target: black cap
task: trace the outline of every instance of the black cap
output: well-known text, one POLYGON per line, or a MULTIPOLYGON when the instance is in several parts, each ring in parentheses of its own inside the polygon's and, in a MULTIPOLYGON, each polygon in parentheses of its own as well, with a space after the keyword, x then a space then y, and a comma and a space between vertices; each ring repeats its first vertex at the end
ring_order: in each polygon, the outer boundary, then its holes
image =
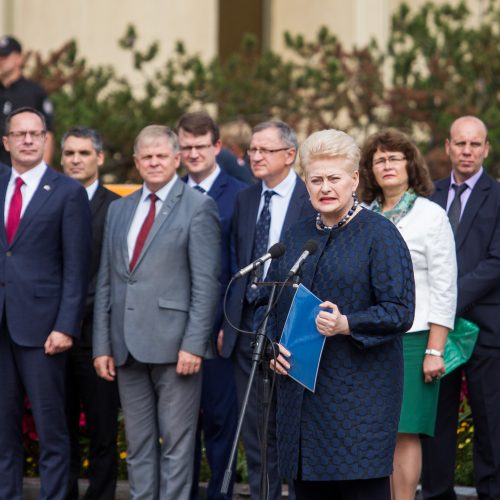
POLYGON ((22 47, 18 40, 13 37, 9 36, 2 36, 0 39, 0 55, 8 55, 13 52, 17 52, 22 53, 22 47))

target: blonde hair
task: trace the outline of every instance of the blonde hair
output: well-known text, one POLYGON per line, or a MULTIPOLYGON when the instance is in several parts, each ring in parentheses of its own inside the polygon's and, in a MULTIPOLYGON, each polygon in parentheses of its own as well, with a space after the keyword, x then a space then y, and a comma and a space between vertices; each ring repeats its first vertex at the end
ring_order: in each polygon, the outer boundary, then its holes
POLYGON ((354 139, 349 135, 344 132, 334 129, 327 129, 321 131, 315 132, 308 137, 301 145, 299 150, 300 164, 307 176, 306 168, 312 161, 320 159, 345 158, 352 171, 357 171, 360 159, 360 150, 354 139))
POLYGON ((149 143, 153 142, 158 139, 163 138, 167 139, 171 147, 174 154, 179 151, 179 145, 177 136, 173 130, 166 126, 160 125, 150 125, 143 128, 139 133, 136 138, 134 142, 134 154, 137 154, 139 147, 141 143, 149 143))
POLYGON ((251 142, 252 134, 252 130, 249 124, 243 120, 234 120, 220 125, 220 135, 222 142, 226 145, 237 145, 244 153, 248 149, 251 142))

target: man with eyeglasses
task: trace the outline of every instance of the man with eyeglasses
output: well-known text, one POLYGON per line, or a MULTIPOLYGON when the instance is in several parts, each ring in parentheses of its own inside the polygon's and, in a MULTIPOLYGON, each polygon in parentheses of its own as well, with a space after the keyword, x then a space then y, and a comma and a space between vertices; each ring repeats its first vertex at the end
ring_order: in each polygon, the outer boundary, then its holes
MULTIPOLYGON (((279 121, 266 121, 254 127, 248 152, 253 175, 261 181, 238 194, 233 221, 233 239, 236 262, 235 268, 240 269, 264 254, 268 248, 280 240, 284 232, 295 222, 314 213, 304 184, 293 169, 298 146, 295 133, 286 123, 279 121)), ((250 286, 248 276, 234 282, 227 308, 231 324, 225 324, 220 340, 223 356, 232 358, 234 364, 238 399, 241 406, 252 364, 252 337, 238 333, 232 325, 240 330, 252 331, 257 294, 250 286)), ((242 431, 247 460, 252 499, 258 499, 260 491, 260 473, 261 409, 258 404, 258 383, 254 383, 242 431)), ((277 460, 274 407, 272 402, 268 439, 268 461, 269 499, 281 499, 281 483, 277 460)), ((258 278, 265 276, 269 263, 265 264, 262 274, 258 278)))
MULTIPOLYGON (((13 36, 1 36, 0 41, 0 133, 4 134, 5 120, 7 115, 18 108, 26 106, 32 107, 41 112, 44 116, 47 127, 44 155, 44 159, 47 163, 51 163, 54 149, 53 126, 53 106, 47 95, 46 91, 35 81, 25 78, 22 71, 24 60, 21 43, 13 36)), ((1 143, 0 148, 0 163, 10 165, 10 158, 9 154, 1 143)))
MULTIPOLYGON (((479 499, 500 499, 500 254, 500 184, 485 172, 483 164, 489 153, 489 145, 486 125, 475 116, 462 116, 452 123, 445 148, 451 163, 452 171, 450 176, 437 182, 432 199, 446 210, 455 234, 458 270, 458 285, 457 316, 465 318, 477 324, 480 329, 478 339, 471 358, 464 366, 468 387, 468 396, 474 424, 474 475, 479 499)), ((422 440, 423 455, 422 492, 424 500, 442 500, 455 499, 454 482, 457 430, 462 370, 458 369, 446 375, 441 381, 435 436, 422 440)))
POLYGON ((207 459, 211 473, 206 498, 210 500, 232 498, 232 484, 227 496, 221 496, 220 491, 237 424, 237 413, 236 394, 233 370, 231 360, 220 357, 216 347, 217 337, 223 322, 223 301, 225 290, 233 272, 230 261, 231 235, 231 226, 236 194, 248 186, 230 176, 218 166, 217 157, 221 149, 218 126, 205 111, 183 114, 177 125, 181 155, 181 162, 188 174, 184 179, 188 185, 200 192, 213 198, 217 205, 221 224, 221 284, 219 302, 212 330, 211 343, 214 358, 203 360, 203 380, 194 469, 193 488, 191 494, 191 500, 199 500, 198 486, 201 458, 201 434, 202 430, 207 459))
POLYGON ((21 425, 25 394, 30 401, 40 445, 40 459, 41 499, 64 500, 69 472, 70 450, 65 411, 65 372, 67 351, 79 335, 87 291, 91 241, 90 209, 85 189, 77 182, 48 167, 42 159, 47 138, 44 115, 32 108, 18 108, 7 117, 3 144, 12 157, 12 168, 0 174, 0 206, 3 211, 4 229, 0 231, 0 379, 2 383, 0 394, 0 499, 22 500, 23 456, 21 425))

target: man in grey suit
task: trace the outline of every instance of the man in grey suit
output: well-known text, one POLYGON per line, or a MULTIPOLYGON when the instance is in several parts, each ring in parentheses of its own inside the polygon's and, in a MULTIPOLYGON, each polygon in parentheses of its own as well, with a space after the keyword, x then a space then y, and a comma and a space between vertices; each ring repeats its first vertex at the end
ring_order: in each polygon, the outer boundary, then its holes
POLYGON ((195 435, 201 390, 201 361, 208 353, 209 340, 219 295, 220 235, 218 212, 214 201, 185 185, 175 174, 180 162, 179 144, 176 136, 168 127, 152 125, 141 130, 134 144, 134 161, 144 183, 142 190, 110 204, 106 226, 95 301, 93 350, 95 368, 100 376, 108 380, 117 379, 124 414, 127 439, 127 461, 132 499, 188 499, 191 487, 195 435))

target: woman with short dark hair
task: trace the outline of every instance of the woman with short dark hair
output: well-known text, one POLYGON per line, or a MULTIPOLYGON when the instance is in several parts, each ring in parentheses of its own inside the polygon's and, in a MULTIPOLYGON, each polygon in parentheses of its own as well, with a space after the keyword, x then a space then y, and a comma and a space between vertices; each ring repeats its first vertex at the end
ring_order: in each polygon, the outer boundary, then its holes
POLYGON ((404 384, 403 401, 394 460, 394 470, 392 478, 393 495, 396 500, 413 500, 421 471, 421 458, 420 435, 434 435, 439 389, 439 378, 445 374, 443 355, 447 334, 454 324, 457 289, 456 253, 453 234, 446 212, 435 203, 425 198, 434 190, 425 161, 417 147, 407 135, 395 129, 387 129, 373 135, 367 139, 362 149, 360 169, 363 186, 362 200, 374 211, 380 213, 393 222, 401 233, 409 248, 414 270, 416 295, 415 318, 412 326, 403 338, 404 366, 404 384))

